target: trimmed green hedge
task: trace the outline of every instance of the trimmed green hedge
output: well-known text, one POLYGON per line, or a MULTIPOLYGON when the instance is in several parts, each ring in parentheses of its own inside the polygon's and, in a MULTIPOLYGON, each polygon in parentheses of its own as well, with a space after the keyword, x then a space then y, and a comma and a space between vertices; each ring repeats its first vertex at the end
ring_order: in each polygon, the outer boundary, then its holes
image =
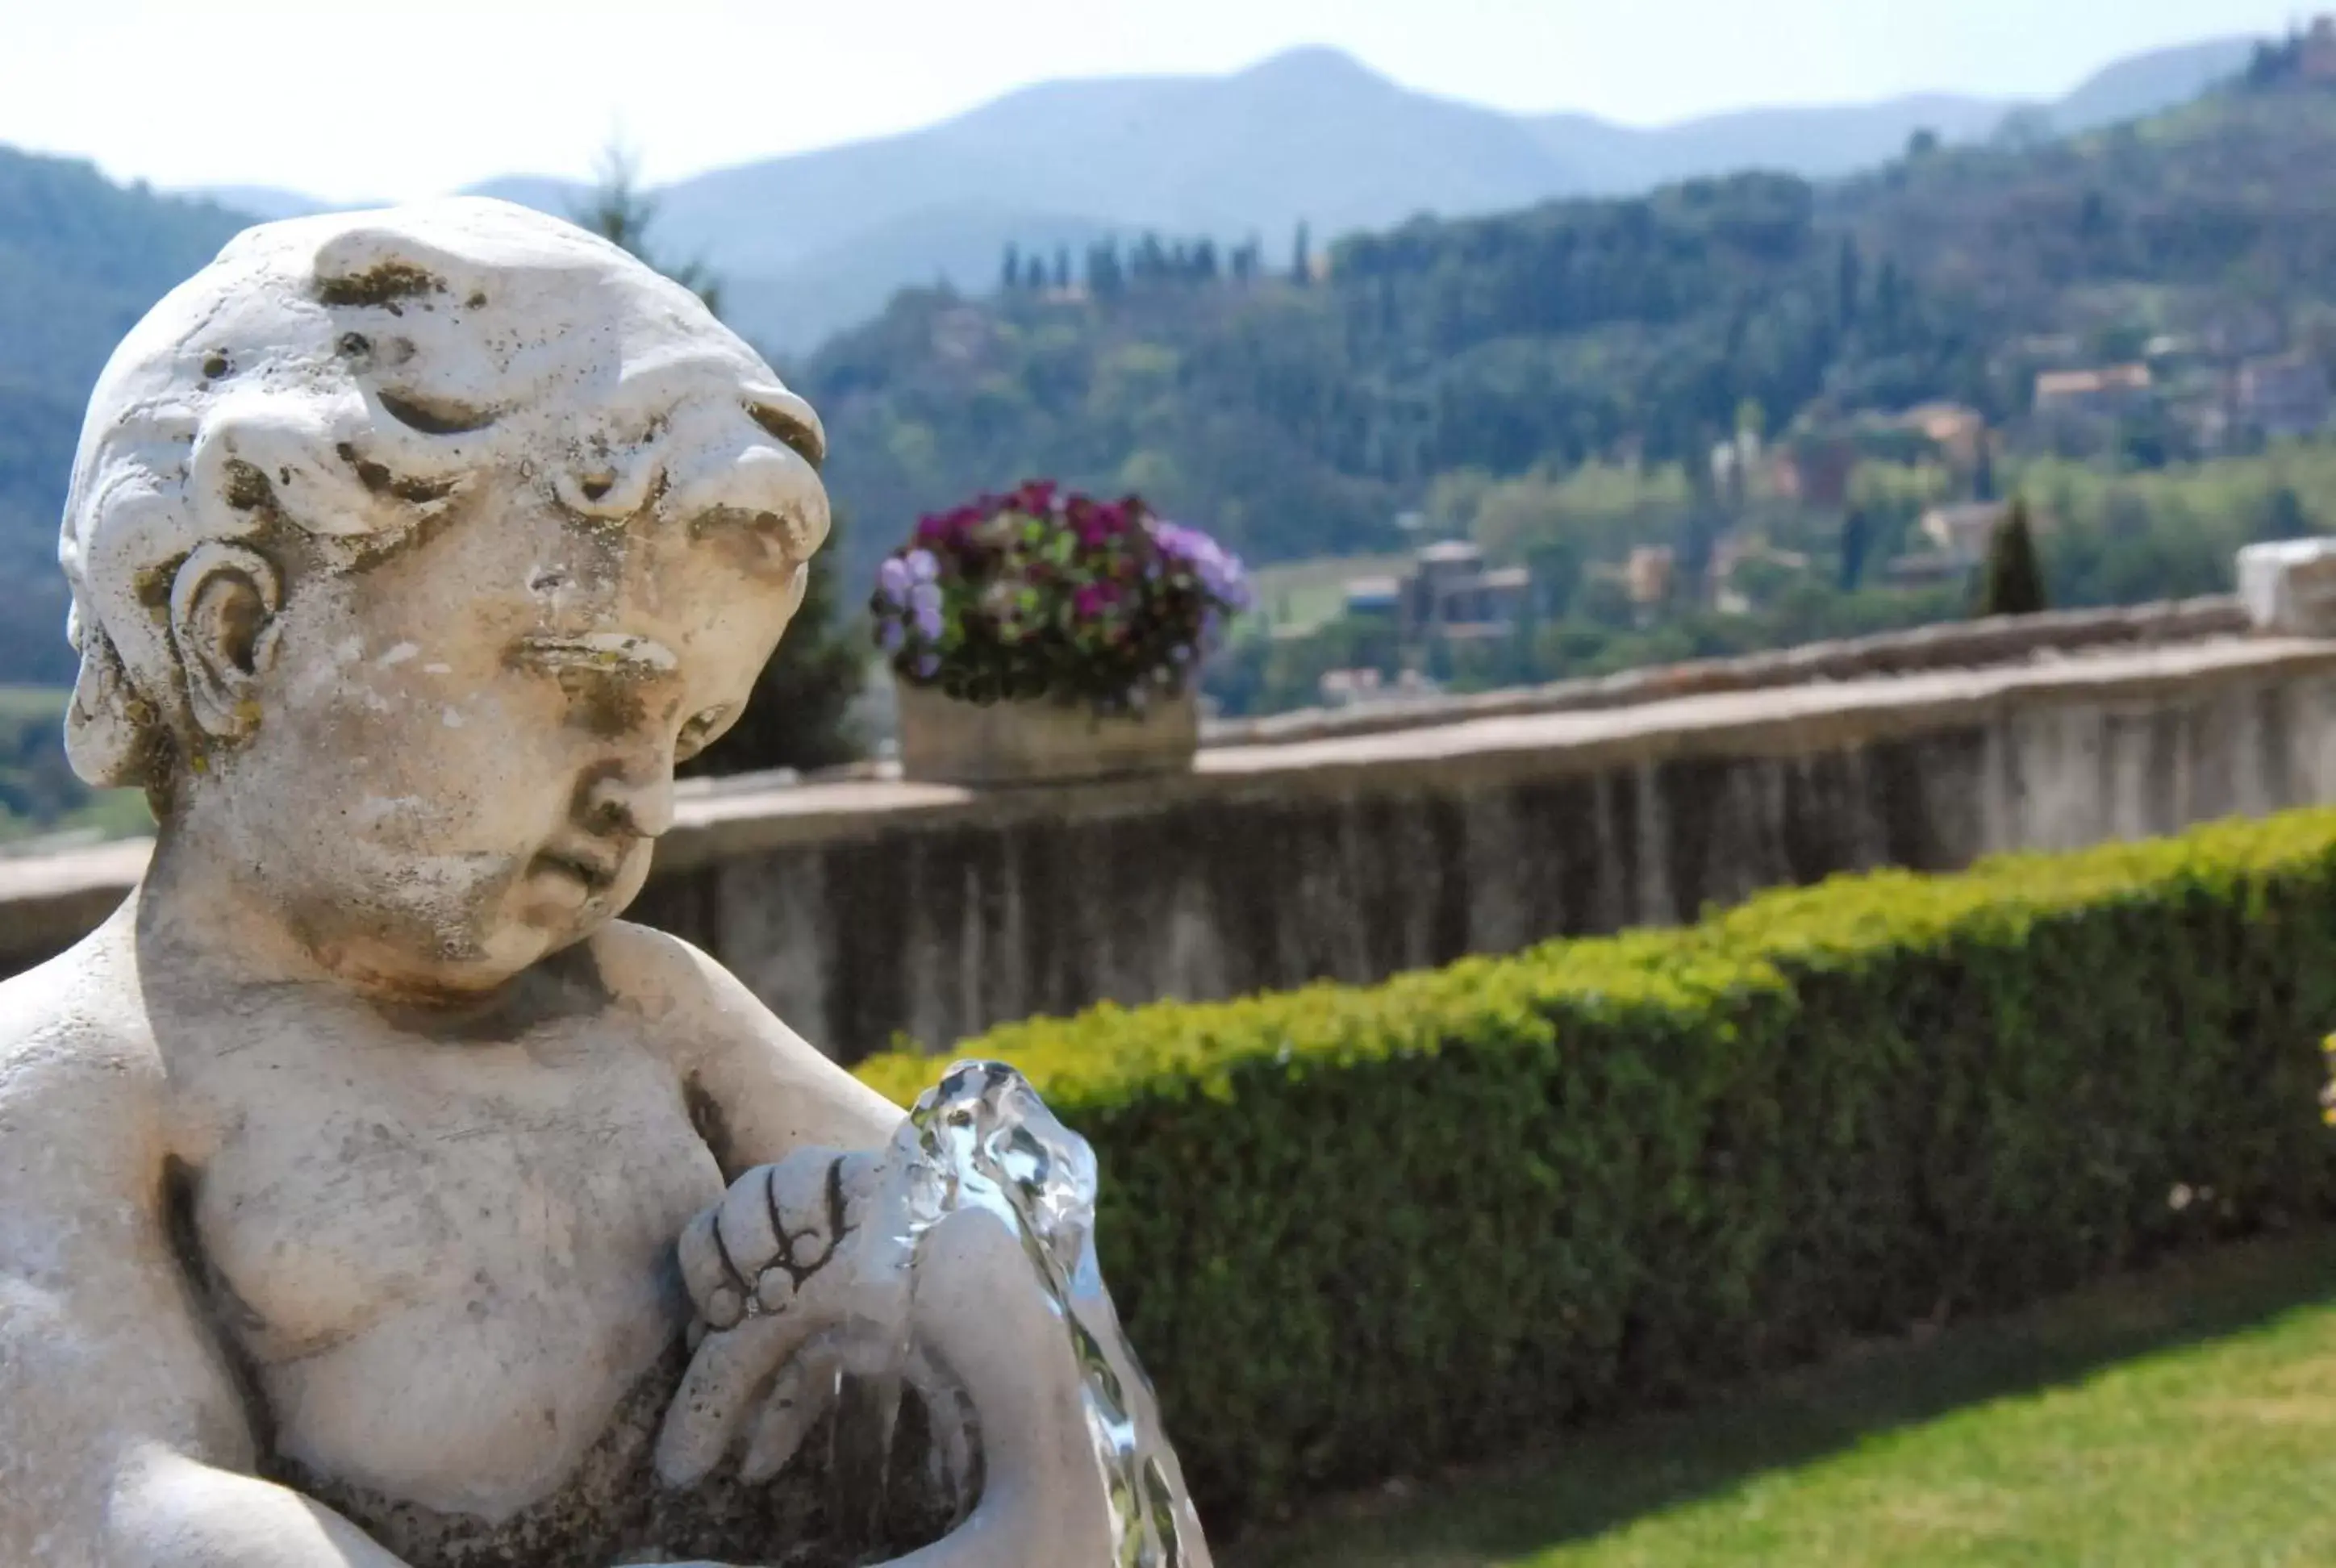
MULTIPOLYGON (((2326 1212, 2336 1191, 2320 1040, 2336 1026, 2336 812, 2309 812, 2068 855, 2002 859, 1953 877, 1881 873, 1768 894, 1688 929, 1563 943, 1357 989, 1325 986, 1220 1005, 1168 1005, 1007 1026, 958 1049, 1018 1064, 1103 1156, 1103 1260, 1202 1504, 1222 1522, 1315 1489, 1417 1472, 1539 1436, 1581 1415, 1690 1396, 1699 1386, 1948 1311, 2015 1303, 2187 1241, 2326 1212)), ((868 1063, 862 1076, 905 1103, 939 1064, 900 1055, 868 1063)))

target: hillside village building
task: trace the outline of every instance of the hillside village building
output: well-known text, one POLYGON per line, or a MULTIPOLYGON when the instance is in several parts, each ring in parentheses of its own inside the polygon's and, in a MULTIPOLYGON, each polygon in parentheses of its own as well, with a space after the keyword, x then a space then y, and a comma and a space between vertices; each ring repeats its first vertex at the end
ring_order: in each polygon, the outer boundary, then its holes
POLYGON ((2111 421, 2133 414, 2147 405, 2154 385, 2153 375, 2146 364, 2136 363, 2093 369, 2044 372, 2037 377, 2034 392, 2035 414, 2041 420, 2111 421))
POLYGON ((2249 361, 2239 369, 2234 382, 2234 414, 2237 423, 2271 437, 2308 435, 2322 429, 2330 421, 2331 398, 2328 373, 2320 361, 2301 354, 2249 361))
POLYGON ((1403 642, 1480 639, 1511 635, 1526 612, 1531 588, 1530 570, 1524 568, 1486 568, 1482 550, 1472 543, 1454 541, 1426 546, 1416 554, 1411 572, 1399 578, 1379 577, 1353 579, 1347 586, 1346 603, 1349 615, 1390 618, 1403 642))
POLYGON ((1920 404, 1899 416, 1899 424, 1931 441, 1953 467, 1966 472, 1977 468, 1985 451, 1988 427, 1984 416, 1976 410, 1959 404, 1942 402, 1920 404))
POLYGON ((2009 515, 2009 504, 1998 502, 1977 502, 1934 506, 1924 513, 1919 524, 1920 532, 1942 558, 1959 566, 1968 566, 1985 560, 1995 534, 2009 515))
POLYGON ((1837 509, 1846 504, 1858 454, 1854 444, 1844 436, 1802 438, 1775 451, 1770 463, 1769 487, 1778 498, 1818 509, 1837 509))

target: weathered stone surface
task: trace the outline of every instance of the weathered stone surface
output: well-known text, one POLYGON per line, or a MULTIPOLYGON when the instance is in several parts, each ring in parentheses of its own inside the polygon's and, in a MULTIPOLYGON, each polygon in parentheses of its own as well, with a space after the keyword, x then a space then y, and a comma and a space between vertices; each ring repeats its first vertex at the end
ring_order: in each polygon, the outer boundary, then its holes
MULTIPOLYGON (((650 844, 674 825, 674 765, 734 719, 795 608, 827 521, 817 418, 688 293, 581 230, 503 203, 467 200, 254 229, 136 328, 101 377, 77 463, 63 543, 82 665, 67 744, 84 778, 146 788, 163 825, 127 901, 67 952, 0 986, 0 1563, 208 1568, 510 1568, 709 1556, 810 1568, 891 1555, 906 1568, 1095 1568, 1127 1518, 1106 1494, 1089 1422, 1088 1366, 1049 1280, 1006 1219, 978 1209, 920 1220, 901 1161, 902 1115, 831 1065, 699 950, 617 918, 647 878, 650 844), (914 1372, 938 1453, 976 1436, 979 1495, 871 1487, 861 1391, 914 1372), (743 1191, 799 1270, 752 1313, 712 1311, 704 1247, 735 1274, 722 1224, 743 1191), (837 1487, 799 1439, 835 1408, 837 1487)), ((924 1473, 910 1420, 905 1473, 924 1473)))

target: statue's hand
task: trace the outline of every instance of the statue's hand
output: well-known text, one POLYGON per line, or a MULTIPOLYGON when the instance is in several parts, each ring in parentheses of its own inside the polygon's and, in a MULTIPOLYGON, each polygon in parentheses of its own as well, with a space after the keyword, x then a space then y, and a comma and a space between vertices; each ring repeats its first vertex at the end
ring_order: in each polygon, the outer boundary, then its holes
POLYGON ((881 1242, 884 1216, 877 1215, 882 1175, 881 1154, 814 1148, 800 1151, 781 1164, 757 1167, 738 1177, 722 1201, 698 1215, 684 1231, 677 1246, 680 1267, 700 1328, 725 1331, 754 1317, 782 1312, 803 1296, 803 1310, 816 1310, 824 1298, 834 1306, 835 1286, 854 1271, 846 1254, 863 1261, 872 1222, 881 1242), (824 1275, 822 1290, 809 1288, 824 1275))
POLYGON ((881 1155, 812 1149, 743 1174, 720 1203, 691 1222, 677 1243, 681 1270, 696 1313, 693 1362, 662 1426, 656 1456, 660 1475, 669 1485, 693 1485, 719 1465, 752 1417, 755 1422, 740 1473, 751 1483, 777 1474, 833 1400, 840 1375, 904 1378, 925 1392, 939 1422, 949 1419, 957 1403, 928 1387, 930 1370, 910 1347, 909 1214, 881 1155))

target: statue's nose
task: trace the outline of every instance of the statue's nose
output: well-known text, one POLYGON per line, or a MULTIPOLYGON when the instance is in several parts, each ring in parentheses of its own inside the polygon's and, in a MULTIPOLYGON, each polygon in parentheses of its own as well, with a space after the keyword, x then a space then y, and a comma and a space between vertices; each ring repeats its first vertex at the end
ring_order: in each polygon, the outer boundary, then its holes
POLYGON ((606 770, 586 784, 581 801, 582 813, 589 829, 599 835, 617 834, 655 840, 671 828, 674 816, 674 794, 670 766, 606 770))

